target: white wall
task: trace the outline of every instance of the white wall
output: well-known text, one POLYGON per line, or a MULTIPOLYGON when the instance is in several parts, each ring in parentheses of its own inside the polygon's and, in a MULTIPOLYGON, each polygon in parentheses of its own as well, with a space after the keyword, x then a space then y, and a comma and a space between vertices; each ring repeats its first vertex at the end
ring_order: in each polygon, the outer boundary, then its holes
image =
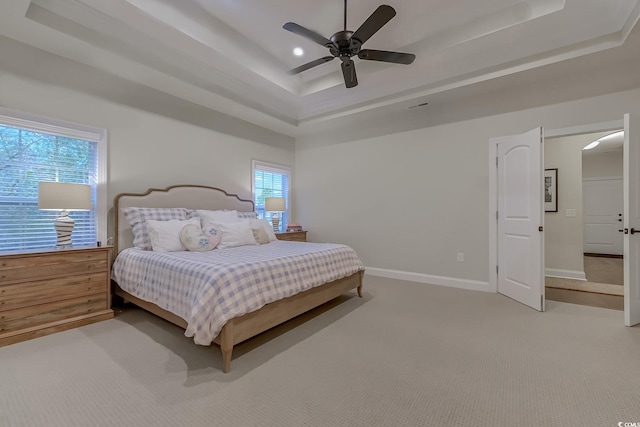
POLYGON ((558 168, 558 212, 545 212, 545 243, 546 273, 550 276, 585 279, 583 260, 584 244, 583 179, 622 177, 622 151, 596 154, 584 154, 582 148, 593 141, 611 132, 600 132, 581 135, 545 139, 545 168, 558 168), (575 209, 576 217, 567 216, 566 209, 575 209))
POLYGON ((162 187, 177 184, 201 184, 219 187, 251 199, 251 160, 256 159, 294 167, 294 150, 293 139, 193 105, 161 93, 148 90, 76 63, 0 37, 0 105, 12 109, 108 129, 108 191, 109 209, 117 193, 143 191, 150 187, 162 187))
POLYGON ((589 143, 603 135, 602 133, 553 138, 545 140, 544 154, 545 162, 545 169, 558 168, 558 212, 545 212, 545 268, 547 275, 558 277, 585 279, 583 256, 583 225, 584 221, 582 191, 582 149, 589 143), (570 216, 566 210, 575 210, 575 216, 570 216))
MULTIPOLYGON (((249 198, 251 182, 251 158, 294 167, 294 218, 309 230, 310 240, 344 242, 354 246, 371 272, 392 271, 411 279, 480 288, 488 281, 488 167, 488 140, 492 137, 521 133, 543 124, 548 130, 621 119, 625 112, 640 113, 640 90, 634 89, 544 106, 566 88, 570 100, 576 98, 580 81, 574 73, 544 93, 532 80, 531 86, 514 85, 515 93, 456 99, 460 106, 470 101, 471 110, 464 113, 482 114, 485 107, 490 117, 454 121, 457 105, 411 112, 411 126, 386 116, 354 131, 369 133, 357 139, 333 126, 336 138, 320 133, 297 140, 294 154, 292 139, 241 121, 141 87, 0 36, 0 102, 1 106, 108 129, 109 135, 109 199, 123 191, 136 191, 178 183, 194 183, 220 186, 249 198), (435 111, 445 124, 428 126, 435 111), (535 108, 525 108, 527 96, 533 96, 535 108), (415 130, 392 133, 398 126, 415 130), (457 253, 465 253, 462 263, 456 261, 457 253)), ((342 120, 348 127, 352 119, 342 120)), ((594 74, 585 72, 585 80, 594 74)))
POLYGON ((623 170, 623 153, 621 149, 619 151, 585 155, 583 157, 583 178, 587 179, 604 178, 622 178, 623 170))
POLYGON ((480 288, 489 280, 488 229, 489 225, 488 188, 488 140, 492 137, 521 133, 542 125, 547 129, 557 129, 622 119, 625 112, 640 113, 640 90, 635 89, 601 96, 389 135, 337 143, 333 140, 298 140, 296 147, 296 185, 298 220, 308 229, 311 239, 321 241, 338 241, 352 245, 360 255, 371 273, 382 273, 376 269, 392 270, 394 275, 414 280, 480 288), (464 253, 464 263, 456 262, 458 252, 464 253))

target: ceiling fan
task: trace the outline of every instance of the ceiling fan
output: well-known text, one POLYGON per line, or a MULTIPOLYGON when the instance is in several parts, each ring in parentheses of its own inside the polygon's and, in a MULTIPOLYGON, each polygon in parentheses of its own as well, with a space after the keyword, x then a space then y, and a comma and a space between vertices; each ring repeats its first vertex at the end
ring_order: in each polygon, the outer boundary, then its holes
POLYGON ((351 57, 356 56, 361 59, 402 64, 411 64, 415 58, 415 54, 367 49, 360 49, 363 44, 397 14, 391 6, 385 5, 379 6, 355 32, 347 30, 347 0, 344 0, 344 30, 336 32, 328 39, 313 31, 292 22, 288 22, 283 25, 284 29, 313 41, 328 48, 332 56, 325 56, 290 70, 288 74, 297 74, 311 68, 338 58, 342 61, 341 66, 346 88, 351 88, 358 85, 357 77, 354 63, 351 57))

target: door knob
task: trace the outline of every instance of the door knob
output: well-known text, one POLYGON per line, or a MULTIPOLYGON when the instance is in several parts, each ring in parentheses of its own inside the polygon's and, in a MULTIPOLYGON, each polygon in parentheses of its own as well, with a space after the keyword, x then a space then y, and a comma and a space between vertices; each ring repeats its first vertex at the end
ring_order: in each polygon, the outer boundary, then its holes
POLYGON ((630 229, 630 234, 632 234, 632 235, 636 233, 636 231, 640 232, 640 230, 636 230, 633 228, 630 229))

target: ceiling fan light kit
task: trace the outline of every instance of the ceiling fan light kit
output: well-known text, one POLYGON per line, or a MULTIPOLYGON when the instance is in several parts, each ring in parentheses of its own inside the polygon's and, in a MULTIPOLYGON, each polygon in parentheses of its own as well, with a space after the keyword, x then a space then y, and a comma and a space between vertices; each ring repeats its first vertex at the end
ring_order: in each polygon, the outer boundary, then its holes
POLYGON ((352 57, 356 55, 359 59, 409 65, 416 59, 414 54, 398 52, 366 49, 361 49, 362 45, 397 14, 391 6, 385 5, 379 6, 355 32, 347 30, 347 0, 344 0, 344 30, 336 32, 328 39, 313 31, 292 22, 284 23, 283 28, 288 31, 306 38, 329 49, 330 56, 326 56, 304 64, 289 71, 289 74, 297 74, 337 58, 341 59, 341 67, 346 88, 351 88, 358 85, 357 75, 352 57))

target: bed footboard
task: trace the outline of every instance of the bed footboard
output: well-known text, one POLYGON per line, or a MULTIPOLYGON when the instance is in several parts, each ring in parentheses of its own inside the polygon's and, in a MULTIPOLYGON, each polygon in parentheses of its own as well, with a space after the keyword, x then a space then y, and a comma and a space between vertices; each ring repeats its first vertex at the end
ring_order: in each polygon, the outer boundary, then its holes
POLYGON ((256 311, 233 319, 227 322, 214 342, 221 347, 223 362, 223 371, 228 372, 230 368, 233 346, 270 329, 293 318, 325 303, 353 289, 357 289, 360 298, 364 271, 360 271, 352 275, 308 290, 290 297, 268 304, 256 311))
MULTIPOLYGON (((233 347, 242 342, 323 304, 353 289, 357 289, 358 296, 362 297, 362 286, 364 271, 358 271, 352 275, 308 290, 290 297, 266 305, 258 310, 233 319, 227 322, 213 342, 221 347, 222 359, 222 369, 225 373, 230 371, 233 347)), ((187 325, 186 321, 180 317, 161 308, 156 305, 140 299, 124 291, 115 284, 115 294, 132 303, 186 330, 187 325)))

